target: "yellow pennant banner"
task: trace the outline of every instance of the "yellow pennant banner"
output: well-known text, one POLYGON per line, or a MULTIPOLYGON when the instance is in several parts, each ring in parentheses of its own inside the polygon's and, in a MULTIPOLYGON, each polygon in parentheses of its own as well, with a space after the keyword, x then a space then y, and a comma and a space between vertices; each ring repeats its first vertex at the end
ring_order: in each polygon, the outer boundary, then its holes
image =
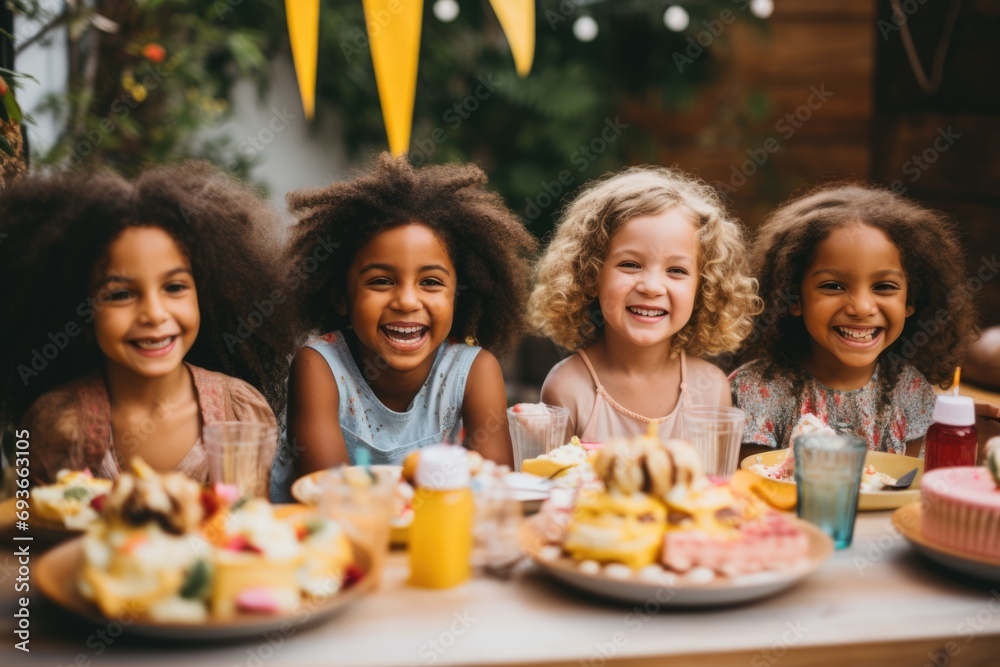
POLYGON ((489 0, 492 6, 500 24, 509 42, 518 75, 525 78, 530 71, 533 61, 535 46, 535 11, 534 0, 489 0))
POLYGON ((397 156, 407 152, 410 141, 417 75, 423 7, 423 0, 363 0, 363 4, 376 80, 390 151, 397 156))
POLYGON ((320 0, 285 0, 286 15, 294 65, 304 112, 308 120, 314 117, 318 46, 320 0))

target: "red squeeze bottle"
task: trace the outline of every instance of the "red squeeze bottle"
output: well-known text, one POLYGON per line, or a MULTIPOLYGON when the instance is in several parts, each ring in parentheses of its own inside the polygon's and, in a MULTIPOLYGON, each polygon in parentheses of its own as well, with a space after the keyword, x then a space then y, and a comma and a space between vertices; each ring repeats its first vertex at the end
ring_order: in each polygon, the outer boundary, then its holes
POLYGON ((939 395, 936 400, 933 416, 934 423, 928 429, 925 442, 924 472, 941 467, 975 466, 978 448, 978 435, 975 426, 975 408, 972 398, 963 396, 951 396, 939 395))

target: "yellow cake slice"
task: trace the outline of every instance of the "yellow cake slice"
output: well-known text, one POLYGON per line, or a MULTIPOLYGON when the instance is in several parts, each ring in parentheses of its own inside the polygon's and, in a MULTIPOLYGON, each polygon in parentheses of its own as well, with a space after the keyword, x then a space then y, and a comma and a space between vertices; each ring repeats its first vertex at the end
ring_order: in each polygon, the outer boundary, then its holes
POLYGON ((666 509, 658 500, 644 493, 622 494, 616 491, 582 493, 573 511, 572 520, 567 530, 563 547, 574 559, 622 563, 636 570, 651 564, 657 560, 666 526, 666 509))

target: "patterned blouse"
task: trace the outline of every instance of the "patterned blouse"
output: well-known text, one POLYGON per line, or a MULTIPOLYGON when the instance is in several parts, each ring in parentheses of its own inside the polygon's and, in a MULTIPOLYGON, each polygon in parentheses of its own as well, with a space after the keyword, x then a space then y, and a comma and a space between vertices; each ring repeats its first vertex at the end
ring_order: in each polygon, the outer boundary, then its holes
POLYGON ((856 390, 842 391, 827 387, 814 378, 808 377, 801 396, 792 395, 790 379, 785 377, 766 380, 762 376, 763 362, 758 360, 741 366, 730 377, 734 403, 747 413, 743 442, 749 444, 763 445, 773 448, 790 446, 789 434, 803 414, 813 414, 826 423, 841 429, 853 431, 866 440, 871 450, 905 454, 907 442, 922 437, 930 426, 936 395, 933 388, 920 372, 908 364, 904 366, 892 391, 891 412, 886 416, 880 415, 878 369, 866 385, 856 390))
MULTIPOLYGON (((117 480, 125 463, 112 441, 111 406, 103 376, 91 374, 60 386, 40 396, 31 406, 22 421, 22 426, 30 430, 33 458, 29 475, 34 484, 53 484, 59 470, 63 468, 78 470, 89 468, 96 477, 117 480)), ((275 416, 264 398, 255 388, 242 380, 185 363, 190 371, 196 392, 202 424, 226 421, 258 422, 276 426, 275 416)), ((202 483, 208 480, 208 462, 206 452, 200 437, 175 469, 202 483)))

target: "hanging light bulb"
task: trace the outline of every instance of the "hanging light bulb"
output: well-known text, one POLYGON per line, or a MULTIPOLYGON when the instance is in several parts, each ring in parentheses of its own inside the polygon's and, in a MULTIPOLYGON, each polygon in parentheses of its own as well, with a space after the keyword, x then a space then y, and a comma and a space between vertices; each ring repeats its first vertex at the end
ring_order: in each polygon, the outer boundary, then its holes
POLYGON ((753 15, 761 19, 766 19, 772 15, 774 8, 774 4, 773 0, 751 0, 750 5, 750 10, 753 15))
POLYGON ((678 5, 672 5, 666 9, 663 18, 665 26, 670 30, 676 32, 680 32, 686 29, 690 22, 690 17, 687 11, 682 7, 678 5))
POLYGON ((450 22, 456 19, 460 12, 460 8, 456 0, 437 0, 434 4, 432 9, 435 16, 439 21, 446 23, 450 22))
POLYGON ((574 23, 572 28, 574 36, 581 42, 589 42, 595 39, 599 31, 599 27, 596 21, 592 16, 586 15, 581 15, 574 23))

